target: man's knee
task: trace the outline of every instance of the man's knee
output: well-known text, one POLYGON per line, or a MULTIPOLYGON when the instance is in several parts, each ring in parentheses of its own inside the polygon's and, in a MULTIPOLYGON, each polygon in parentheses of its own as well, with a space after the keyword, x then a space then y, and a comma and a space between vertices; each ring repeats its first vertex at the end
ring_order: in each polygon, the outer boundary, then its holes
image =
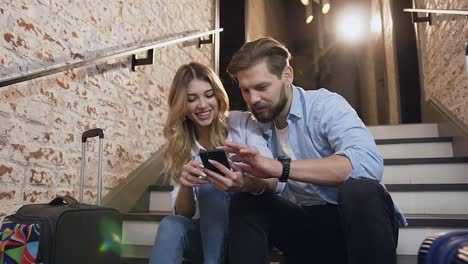
POLYGON ((354 179, 344 182, 339 188, 339 201, 340 205, 343 201, 345 203, 350 201, 360 203, 365 203, 369 201, 369 199, 375 199, 381 197, 382 194, 386 192, 383 188, 378 181, 369 179, 354 179))

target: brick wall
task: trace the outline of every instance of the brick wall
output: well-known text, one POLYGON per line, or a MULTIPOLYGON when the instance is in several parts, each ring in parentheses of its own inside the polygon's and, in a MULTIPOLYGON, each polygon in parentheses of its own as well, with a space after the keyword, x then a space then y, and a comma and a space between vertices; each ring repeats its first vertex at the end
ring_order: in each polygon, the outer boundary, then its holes
MULTIPOLYGON (((0 88, 0 220, 23 204, 47 202, 56 195, 70 194, 78 198, 81 145, 80 136, 83 131, 96 127, 103 128, 105 133, 104 154, 104 194, 120 182, 164 143, 161 133, 167 110, 166 101, 169 86, 176 69, 181 65, 193 60, 208 64, 212 63, 213 46, 207 44, 200 49, 193 43, 186 43, 155 50, 155 65, 139 67, 136 72, 131 72, 129 58, 117 59, 93 66, 85 67, 18 84, 0 88)), ((159 37, 190 30, 208 30, 213 28, 214 22, 213 0, 192 1, 182 0, 78 1, 59 0, 55 1, 38 0, 34 1, 4 0, 0 7, 0 30, 2 39, 0 49, 0 78, 3 79, 47 67, 94 57, 100 54, 122 50, 126 45, 145 42, 159 37)), ((95 200, 97 143, 92 139, 88 145, 88 181, 84 201, 91 202, 95 200)))
MULTIPOLYGON (((436 14, 432 16, 432 26, 426 23, 422 23, 418 24, 418 36, 420 40, 420 45, 422 57, 422 61, 424 96, 426 101, 430 99, 435 101, 448 111, 455 119, 460 121, 463 126, 468 127, 468 84, 467 71, 465 61, 465 45, 468 34, 468 24, 466 16, 456 15, 446 15, 436 14)), ((430 0, 419 0, 416 8, 468 10, 468 3, 466 0, 437 1, 430 0)))

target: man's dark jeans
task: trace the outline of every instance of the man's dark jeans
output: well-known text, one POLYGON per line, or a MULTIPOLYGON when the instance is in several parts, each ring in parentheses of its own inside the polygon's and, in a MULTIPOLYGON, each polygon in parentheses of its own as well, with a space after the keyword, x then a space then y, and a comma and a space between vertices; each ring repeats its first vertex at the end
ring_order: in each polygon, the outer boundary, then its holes
POLYGON ((367 264, 396 264, 396 251, 398 236, 398 225, 394 212, 394 207, 391 197, 387 192, 377 181, 366 179, 354 179, 346 182, 339 187, 339 205, 330 204, 315 206, 298 206, 274 194, 268 193, 257 196, 246 193, 239 193, 234 195, 231 200, 229 237, 229 264, 251 264, 269 263, 269 250, 273 244, 285 254, 288 264, 295 263, 302 264, 306 263, 329 264, 367 264))

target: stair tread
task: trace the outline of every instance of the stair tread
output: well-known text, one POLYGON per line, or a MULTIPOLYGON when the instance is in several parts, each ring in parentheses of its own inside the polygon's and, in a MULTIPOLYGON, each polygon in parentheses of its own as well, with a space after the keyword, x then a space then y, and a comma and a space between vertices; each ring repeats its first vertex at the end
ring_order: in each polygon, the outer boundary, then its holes
POLYGON ((134 221, 161 221, 165 216, 172 215, 172 212, 164 212, 151 211, 147 212, 131 212, 123 213, 123 220, 134 221))
POLYGON ((406 218, 409 219, 459 219, 468 220, 468 214, 405 214, 406 218))
POLYGON ((389 192, 402 192, 417 191, 415 192, 422 191, 468 191, 468 184, 460 184, 456 183, 452 184, 441 184, 437 183, 433 184, 416 184, 408 183, 406 184, 385 184, 385 186, 389 192))
POLYGON ((380 145, 385 144, 400 144, 421 143, 433 143, 448 142, 452 142, 452 137, 422 137, 418 138, 409 138, 381 139, 377 139, 375 140, 376 144, 380 145))
POLYGON ((174 187, 175 186, 169 185, 150 185, 148 188, 149 191, 158 192, 169 192, 173 191, 174 187))
POLYGON ((416 158, 388 159, 384 159, 384 165, 404 165, 423 164, 432 164, 453 163, 468 163, 468 157, 444 157, 442 158, 416 158))
MULTIPOLYGON (((147 263, 150 253, 151 255, 152 246, 142 245, 135 246, 127 245, 123 245, 122 250, 122 260, 121 264, 132 264, 147 263)), ((409 264, 409 263, 413 264, 416 259, 417 255, 398 255, 398 264, 409 264)))
POLYGON ((423 227, 426 228, 432 227, 447 228, 468 228, 468 215, 464 214, 405 214, 406 218, 407 218, 408 224, 407 228, 423 227))

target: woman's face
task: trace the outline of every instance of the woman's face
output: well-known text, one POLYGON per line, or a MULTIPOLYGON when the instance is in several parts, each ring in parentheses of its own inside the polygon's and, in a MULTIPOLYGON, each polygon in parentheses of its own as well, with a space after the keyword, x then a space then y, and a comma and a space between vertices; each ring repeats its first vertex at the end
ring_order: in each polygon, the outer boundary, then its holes
POLYGON ((186 115, 188 119, 192 120, 195 126, 199 129, 210 126, 211 125, 219 110, 219 104, 214 91, 213 87, 208 82, 195 79, 189 83, 187 93, 187 111, 186 115))

